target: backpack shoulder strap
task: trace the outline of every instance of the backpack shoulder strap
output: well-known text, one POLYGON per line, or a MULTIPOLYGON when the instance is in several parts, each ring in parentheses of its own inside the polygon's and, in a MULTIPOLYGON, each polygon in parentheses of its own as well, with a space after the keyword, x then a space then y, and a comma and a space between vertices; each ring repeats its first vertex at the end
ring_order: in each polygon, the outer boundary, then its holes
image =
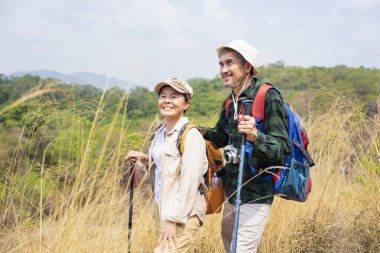
POLYGON ((254 100, 254 102, 252 106, 252 114, 254 118, 259 119, 264 119, 265 115, 265 96, 268 90, 275 87, 271 84, 267 83, 264 83, 259 89, 254 100))
MULTIPOLYGON (((265 109, 265 96, 268 90, 275 87, 273 85, 269 83, 265 83, 260 87, 252 105, 252 117, 260 119, 264 119, 265 109)), ((228 96, 225 101, 224 107, 226 118, 228 118, 228 110, 230 105, 232 101, 230 97, 228 96)))
POLYGON ((222 111, 222 115, 221 115, 224 128, 225 132, 228 133, 229 131, 228 129, 229 107, 232 101, 231 97, 232 96, 228 95, 225 100, 224 103, 224 110, 222 111))
POLYGON ((179 152, 179 153, 182 157, 183 151, 184 153, 184 148, 186 136, 189 130, 193 128, 199 129, 197 125, 192 123, 185 123, 187 124, 183 125, 178 135, 177 141, 177 145, 179 152))
POLYGON ((228 96, 225 101, 224 106, 225 115, 228 120, 229 107, 232 101, 233 100, 229 97, 231 96, 228 96))

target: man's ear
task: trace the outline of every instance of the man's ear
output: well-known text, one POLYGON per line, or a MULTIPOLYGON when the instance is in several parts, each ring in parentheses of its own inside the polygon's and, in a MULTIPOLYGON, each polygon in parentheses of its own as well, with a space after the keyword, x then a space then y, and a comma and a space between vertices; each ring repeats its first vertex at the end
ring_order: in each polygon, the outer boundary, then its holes
POLYGON ((253 66, 246 62, 245 65, 245 73, 248 74, 252 71, 253 67, 253 66))

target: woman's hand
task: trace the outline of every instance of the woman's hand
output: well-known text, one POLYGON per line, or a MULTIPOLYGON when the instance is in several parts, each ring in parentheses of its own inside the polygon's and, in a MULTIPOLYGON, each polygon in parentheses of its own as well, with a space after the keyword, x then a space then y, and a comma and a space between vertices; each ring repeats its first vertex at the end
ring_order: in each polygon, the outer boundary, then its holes
POLYGON ((137 151, 131 151, 125 156, 125 160, 128 162, 134 163, 138 161, 140 161, 144 163, 146 165, 148 165, 148 159, 149 159, 147 154, 137 151))
POLYGON ((168 221, 164 221, 164 222, 160 237, 159 238, 159 247, 161 247, 161 250, 164 251, 167 249, 174 249, 176 246, 176 223, 174 222, 168 221))

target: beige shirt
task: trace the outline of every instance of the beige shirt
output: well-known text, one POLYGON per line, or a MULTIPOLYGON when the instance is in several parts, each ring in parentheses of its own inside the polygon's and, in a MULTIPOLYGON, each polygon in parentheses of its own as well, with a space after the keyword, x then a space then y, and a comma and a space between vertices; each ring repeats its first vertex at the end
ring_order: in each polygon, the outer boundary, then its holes
MULTIPOLYGON (((190 216, 197 215, 202 222, 204 220, 206 205, 205 199, 198 189, 200 184, 204 181, 203 175, 207 170, 208 160, 207 162, 205 142, 200 132, 196 129, 191 129, 186 136, 185 142, 184 153, 180 156, 176 143, 177 143, 178 135, 183 125, 190 121, 186 117, 182 117, 177 123, 171 132, 167 133, 165 140, 164 148, 161 153, 160 158, 160 170, 162 183, 161 186, 161 192, 159 202, 159 208, 160 218, 162 221, 167 220, 179 223, 186 223, 190 216)), ((154 189, 155 166, 151 156, 151 150, 157 138, 157 134, 155 134, 149 152, 149 170, 152 188, 154 189)), ((165 124, 156 132, 157 133, 165 126, 165 124)))

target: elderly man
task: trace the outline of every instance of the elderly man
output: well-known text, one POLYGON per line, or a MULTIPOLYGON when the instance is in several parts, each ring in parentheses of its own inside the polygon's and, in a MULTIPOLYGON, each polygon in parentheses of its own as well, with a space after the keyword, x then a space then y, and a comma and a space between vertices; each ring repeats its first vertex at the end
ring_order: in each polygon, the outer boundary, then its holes
POLYGON ((252 106, 244 106, 244 101, 254 100, 259 88, 263 84, 257 68, 258 52, 254 47, 243 40, 235 40, 228 45, 218 48, 217 53, 219 57, 220 73, 224 83, 224 87, 231 89, 230 99, 231 103, 227 107, 224 103, 220 117, 214 128, 203 128, 204 138, 212 142, 221 148, 225 147, 224 153, 228 152, 232 159, 225 165, 225 174, 223 178, 225 186, 226 195, 228 199, 224 205, 222 225, 222 238, 226 252, 230 252, 234 222, 236 193, 238 181, 239 159, 233 159, 233 152, 238 152, 241 144, 242 134, 246 134, 246 140, 254 147, 250 157, 246 157, 243 169, 243 179, 241 193, 240 217, 238 227, 237 252, 256 252, 267 221, 274 195, 274 186, 272 180, 264 180, 262 176, 255 177, 250 169, 250 164, 259 171, 270 166, 283 164, 292 150, 287 131, 287 123, 283 100, 276 90, 270 88, 265 97, 265 131, 259 131, 256 127, 254 118, 252 116, 252 106))

